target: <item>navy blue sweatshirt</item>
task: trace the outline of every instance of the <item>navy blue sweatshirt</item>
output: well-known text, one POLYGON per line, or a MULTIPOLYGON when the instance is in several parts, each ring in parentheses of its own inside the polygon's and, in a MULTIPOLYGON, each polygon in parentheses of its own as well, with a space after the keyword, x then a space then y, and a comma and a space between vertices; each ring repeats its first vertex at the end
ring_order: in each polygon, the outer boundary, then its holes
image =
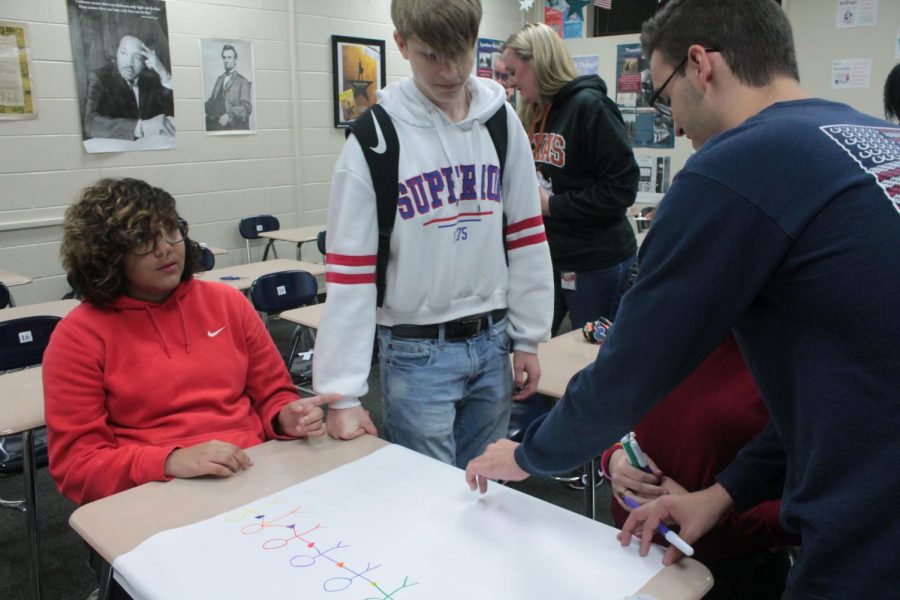
POLYGON ((538 171, 551 182, 550 215, 543 218, 554 268, 574 271, 599 270, 619 263, 634 254, 637 248, 635 237, 625 212, 635 201, 640 173, 618 107, 606 94, 606 83, 595 74, 574 79, 561 88, 554 97, 546 121, 539 114, 533 131, 528 130, 538 171))
POLYGON ((801 536, 803 549, 788 583, 795 599, 896 596, 900 517, 900 309, 900 129, 840 104, 814 99, 775 104, 735 128, 712 137, 675 178, 640 252, 640 273, 633 288, 623 298, 614 328, 594 363, 573 378, 563 398, 550 413, 530 426, 516 454, 517 463, 532 475, 562 472, 600 454, 699 364, 732 328, 773 419, 770 425, 718 478, 740 510, 783 494, 781 519, 786 529, 801 536))

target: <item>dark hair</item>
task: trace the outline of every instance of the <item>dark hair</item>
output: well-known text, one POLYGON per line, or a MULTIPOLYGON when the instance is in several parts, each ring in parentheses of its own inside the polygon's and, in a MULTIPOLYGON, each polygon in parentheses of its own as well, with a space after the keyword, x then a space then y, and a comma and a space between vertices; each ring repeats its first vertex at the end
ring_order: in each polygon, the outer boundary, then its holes
MULTIPOLYGON (((127 291, 127 282, 122 266, 123 258, 136 244, 154 234, 162 227, 173 228, 180 226, 174 198, 168 193, 141 180, 125 178, 121 179, 104 179, 82 190, 77 200, 65 211, 64 232, 60 252, 69 284, 75 292, 96 305, 107 305, 127 291)), ((185 236, 185 265, 180 281, 188 281, 200 268, 200 251, 198 245, 185 236)))
POLYGON ((761 87, 770 83, 775 76, 785 76, 800 81, 791 27, 787 17, 774 0, 671 0, 643 25, 641 40, 644 55, 648 60, 654 52, 659 52, 670 64, 678 64, 685 57, 690 46, 696 44, 719 50, 731 70, 739 81, 751 87, 761 87))
POLYGON ((220 57, 224 58, 224 52, 228 50, 231 50, 234 54, 234 58, 236 59, 238 58, 238 54, 234 46, 230 45, 231 44, 228 44, 224 45, 220 54, 220 57))
POLYGON ((887 119, 900 119, 900 62, 893 67, 885 81, 884 90, 884 105, 885 115, 887 119))

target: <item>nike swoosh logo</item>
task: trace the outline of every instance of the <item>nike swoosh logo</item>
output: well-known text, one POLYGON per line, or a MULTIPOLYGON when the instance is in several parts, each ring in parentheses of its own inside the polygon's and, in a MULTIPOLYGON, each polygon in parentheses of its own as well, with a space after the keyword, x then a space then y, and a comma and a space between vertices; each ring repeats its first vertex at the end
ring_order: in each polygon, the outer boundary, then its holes
POLYGON ((212 331, 208 331, 207 333, 210 338, 212 338, 216 336, 223 331, 226 327, 227 326, 223 326, 223 327, 213 332, 212 331))
POLYGON ((377 141, 378 142, 376 146, 370 148, 372 151, 378 154, 383 154, 386 150, 386 142, 380 127, 377 117, 373 113, 373 118, 375 126, 377 141))

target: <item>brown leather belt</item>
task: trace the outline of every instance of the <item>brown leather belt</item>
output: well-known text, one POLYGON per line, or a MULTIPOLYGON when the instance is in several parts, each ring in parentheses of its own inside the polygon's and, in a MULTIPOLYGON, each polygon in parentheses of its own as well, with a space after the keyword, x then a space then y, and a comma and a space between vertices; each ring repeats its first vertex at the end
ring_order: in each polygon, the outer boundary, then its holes
POLYGON ((391 334, 396 337, 414 339, 438 339, 440 335, 440 328, 444 327, 444 339, 462 339, 474 336, 489 328, 491 324, 501 320, 507 315, 507 309, 495 309, 489 313, 470 316, 440 324, 422 325, 399 325, 391 327, 391 334))

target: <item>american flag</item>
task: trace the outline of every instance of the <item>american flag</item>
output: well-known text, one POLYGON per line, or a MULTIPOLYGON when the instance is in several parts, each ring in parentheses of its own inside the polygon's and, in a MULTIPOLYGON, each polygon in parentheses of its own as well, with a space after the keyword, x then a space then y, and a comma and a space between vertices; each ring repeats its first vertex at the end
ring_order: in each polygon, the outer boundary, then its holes
POLYGON ((612 0, 593 0, 593 4, 599 8, 605 9, 610 11, 612 7, 612 0))

